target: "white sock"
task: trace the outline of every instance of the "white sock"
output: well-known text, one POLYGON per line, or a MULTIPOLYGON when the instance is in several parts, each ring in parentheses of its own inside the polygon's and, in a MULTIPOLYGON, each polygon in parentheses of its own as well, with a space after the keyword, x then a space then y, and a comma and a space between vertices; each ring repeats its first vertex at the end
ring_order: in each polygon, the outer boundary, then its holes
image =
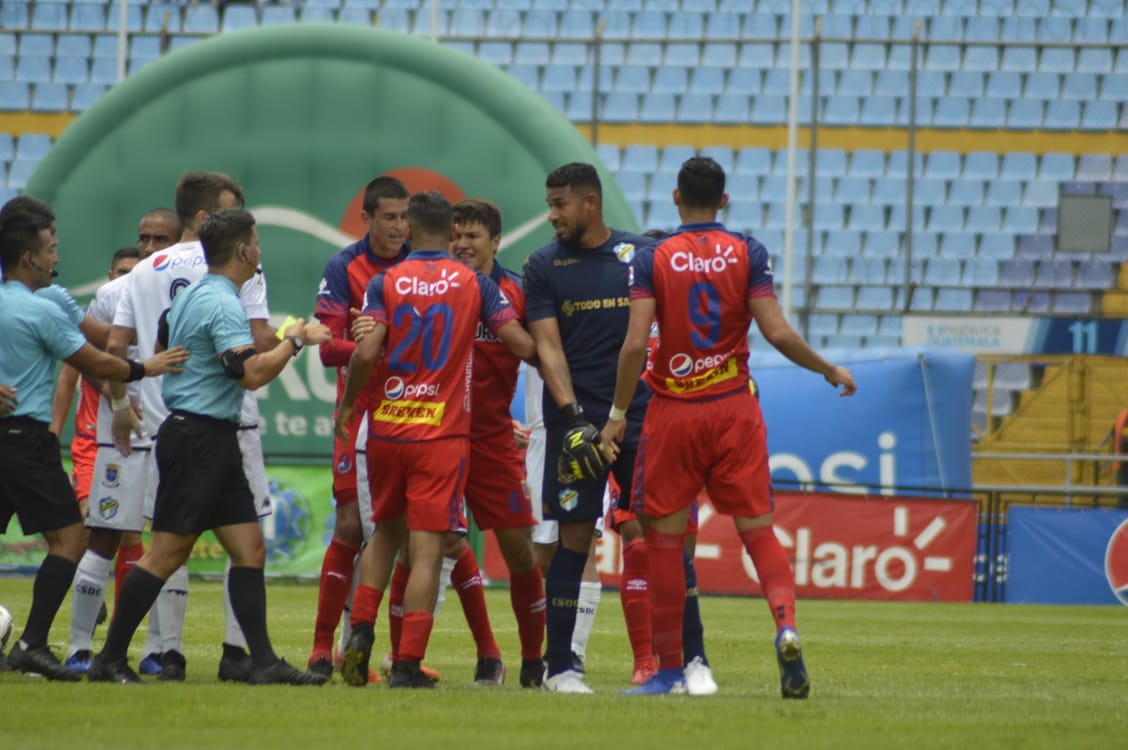
POLYGON ((188 595, 188 572, 186 566, 181 566, 167 580, 157 599, 157 606, 160 611, 161 653, 173 650, 183 653, 182 643, 188 595))
POLYGON ((160 626, 160 618, 158 602, 154 602, 150 609, 148 617, 148 623, 145 646, 142 652, 142 658, 146 657, 152 654, 159 655, 161 652, 162 646, 160 626))
POLYGON ((600 602, 602 586, 601 582, 582 581, 577 607, 576 625, 573 632, 572 649, 583 661, 586 657, 586 649, 593 628, 595 616, 600 602))
POLYGON ((224 572, 223 598, 225 613, 225 627, 224 644, 245 649, 247 644, 232 607, 228 583, 232 564, 229 557, 224 572))
POLYGON ((441 570, 439 578, 439 585, 437 595, 436 604, 433 613, 433 617, 437 617, 443 606, 445 601, 445 592, 450 582, 451 577, 456 561, 444 556, 442 562, 441 570))
POLYGON ((360 582, 361 574, 361 559, 365 545, 362 544, 361 551, 356 555, 350 589, 342 614, 340 632, 340 637, 338 649, 338 655, 343 655, 351 634, 351 608, 355 593, 360 582))
POLYGON ((105 599, 105 588, 113 562, 88 549, 78 565, 73 584, 73 602, 69 649, 68 656, 82 650, 91 650, 93 632, 98 614, 105 599))

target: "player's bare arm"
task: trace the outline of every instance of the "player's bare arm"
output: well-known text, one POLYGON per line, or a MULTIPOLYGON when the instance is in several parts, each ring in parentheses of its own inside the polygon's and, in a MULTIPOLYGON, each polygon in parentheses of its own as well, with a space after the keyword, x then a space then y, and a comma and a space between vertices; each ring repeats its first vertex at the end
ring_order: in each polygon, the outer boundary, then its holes
MULTIPOLYGON (((125 384, 119 381, 111 380, 107 382, 110 393, 112 412, 111 432, 114 445, 123 456, 129 456, 132 451, 131 434, 141 435, 141 416, 139 408, 128 399, 125 384)), ((105 344, 107 353, 117 357, 125 358, 129 344, 136 339, 136 332, 134 328, 114 325, 105 344)))
POLYGON ((510 320, 494 332, 500 338, 514 356, 532 365, 537 366, 537 345, 532 336, 515 320, 510 320))
POLYGON ((282 340, 277 336, 277 331, 266 319, 251 319, 250 324, 254 345, 256 352, 264 352, 272 350, 280 344, 282 340))
POLYGON ((359 342, 376 328, 376 322, 372 317, 363 315, 360 311, 355 308, 350 308, 350 315, 354 318, 351 326, 350 333, 354 342, 359 342))
POLYGON ((343 440, 349 440, 349 426, 354 411, 356 399, 367 382, 372 370, 379 357, 387 332, 387 324, 377 322, 373 331, 357 344, 349 362, 345 389, 335 419, 334 432, 343 440))
POLYGON ((835 387, 843 387, 840 396, 852 396, 858 389, 850 371, 843 367, 833 365, 815 352, 797 331, 791 327, 774 297, 757 297, 749 301, 749 308, 765 340, 790 360, 804 368, 822 375, 828 383, 835 387))
MULTIPOLYGON (((79 377, 76 369, 64 363, 60 370, 52 405, 50 426, 49 431, 57 436, 61 434, 72 404, 79 377)), ((0 411, 0 417, 4 413, 0 411)))
POLYGON ((536 344, 539 369, 548 391, 557 407, 564 407, 577 401, 574 391, 569 367, 565 357, 558 323, 555 318, 550 317, 529 322, 529 331, 536 344))
POLYGON ((96 320, 87 314, 80 325, 80 330, 89 342, 99 349, 105 349, 107 345, 112 328, 110 323, 103 322, 96 320))
MULTIPOLYGON (((330 335, 328 328, 319 324, 307 324, 299 318, 284 331, 284 345, 277 345, 268 351, 261 351, 246 358, 243 364, 243 374, 237 381, 241 387, 250 390, 256 389, 268 383, 280 374, 288 362, 303 346, 318 344, 329 339, 330 335)), ((255 352, 258 344, 233 350, 236 356, 244 355, 246 351, 255 352)))
POLYGON ((623 438, 626 426, 626 411, 638 386, 638 382, 645 365, 651 325, 656 311, 656 301, 652 298, 631 300, 628 328, 618 359, 616 382, 611 413, 601 432, 602 450, 610 462, 616 459, 620 451, 617 442, 623 438))

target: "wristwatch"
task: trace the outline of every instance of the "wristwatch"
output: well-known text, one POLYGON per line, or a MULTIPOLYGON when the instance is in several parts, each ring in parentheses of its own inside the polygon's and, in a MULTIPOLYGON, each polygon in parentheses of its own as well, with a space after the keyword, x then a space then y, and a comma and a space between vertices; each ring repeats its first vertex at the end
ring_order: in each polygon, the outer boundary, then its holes
POLYGON ((297 356, 304 347, 304 343, 300 337, 295 335, 289 335, 284 337, 291 342, 294 347, 295 351, 293 356, 297 356))

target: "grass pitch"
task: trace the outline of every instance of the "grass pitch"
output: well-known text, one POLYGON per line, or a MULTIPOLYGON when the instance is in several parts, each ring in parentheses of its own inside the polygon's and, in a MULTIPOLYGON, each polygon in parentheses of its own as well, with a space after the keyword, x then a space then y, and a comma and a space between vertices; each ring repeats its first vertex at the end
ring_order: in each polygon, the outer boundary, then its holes
MULTIPOLYGON (((380 685, 355 690, 336 680, 325 688, 247 687, 216 682, 223 613, 218 583, 193 581, 186 628, 187 683, 138 686, 61 684, 0 672, 0 748, 240 748, 560 748, 765 748, 1102 748, 1123 747, 1128 726, 1128 616, 1118 608, 801 601, 798 620, 813 688, 808 702, 781 701, 768 612, 761 599, 703 598, 707 648, 721 692, 713 698, 618 696, 629 680, 631 663, 618 598, 605 591, 588 653, 588 679, 595 696, 552 695, 518 686, 519 650, 506 590, 492 590, 487 595, 495 632, 511 672, 506 686, 492 690, 472 686, 475 652, 453 591, 437 621, 426 662, 443 674, 437 691, 390 691, 380 685)), ((269 625, 278 653, 297 665, 308 657, 317 591, 314 585, 271 584, 268 589, 269 625)), ((31 579, 0 577, 0 601, 12 611, 19 631, 31 598, 31 579)), ((56 620, 51 642, 61 653, 67 638, 69 599, 56 620)), ((138 633, 131 656, 135 665, 144 634, 138 633)), ((382 653, 381 616, 375 658, 382 653)))

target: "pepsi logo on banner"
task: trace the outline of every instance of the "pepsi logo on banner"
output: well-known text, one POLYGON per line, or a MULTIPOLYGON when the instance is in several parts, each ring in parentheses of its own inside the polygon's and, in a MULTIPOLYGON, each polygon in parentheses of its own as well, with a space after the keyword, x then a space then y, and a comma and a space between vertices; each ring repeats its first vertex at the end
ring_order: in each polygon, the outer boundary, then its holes
POLYGON ((1112 591, 1121 602, 1128 605, 1128 521, 1123 521, 1111 535, 1106 548, 1105 561, 1105 574, 1112 591))

